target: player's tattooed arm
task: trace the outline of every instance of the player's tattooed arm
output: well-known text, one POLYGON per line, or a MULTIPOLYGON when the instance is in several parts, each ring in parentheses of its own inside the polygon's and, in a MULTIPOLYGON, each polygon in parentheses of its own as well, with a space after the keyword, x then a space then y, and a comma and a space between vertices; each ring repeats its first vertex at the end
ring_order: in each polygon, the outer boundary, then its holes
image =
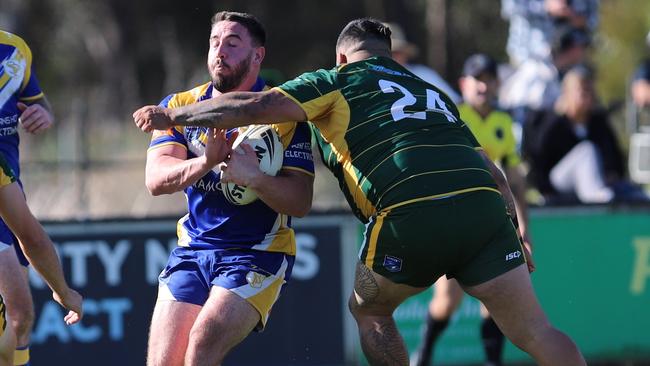
POLYGON ((223 128, 230 128, 243 126, 251 124, 267 124, 292 121, 306 121, 306 114, 298 104, 278 91, 272 90, 263 92, 232 92, 223 94, 209 100, 174 109, 170 113, 176 125, 199 126, 223 128))

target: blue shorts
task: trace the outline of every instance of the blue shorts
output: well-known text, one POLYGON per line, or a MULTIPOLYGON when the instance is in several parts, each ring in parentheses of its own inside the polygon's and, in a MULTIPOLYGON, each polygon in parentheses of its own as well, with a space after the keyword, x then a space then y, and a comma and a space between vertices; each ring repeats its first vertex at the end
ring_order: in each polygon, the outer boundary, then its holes
POLYGON ((246 300, 259 312, 261 321, 255 329, 262 330, 266 324, 271 308, 279 297, 282 287, 290 277, 295 257, 284 253, 259 251, 242 249, 237 250, 229 249, 193 249, 185 247, 177 247, 171 253, 166 267, 159 276, 159 288, 157 301, 168 300, 184 302, 202 306, 207 300, 212 286, 218 286, 229 290, 246 300))
POLYGON ((21 265, 28 266, 29 262, 22 251, 19 244, 16 238, 5 223, 0 219, 0 250, 7 246, 14 246, 17 256, 21 265))

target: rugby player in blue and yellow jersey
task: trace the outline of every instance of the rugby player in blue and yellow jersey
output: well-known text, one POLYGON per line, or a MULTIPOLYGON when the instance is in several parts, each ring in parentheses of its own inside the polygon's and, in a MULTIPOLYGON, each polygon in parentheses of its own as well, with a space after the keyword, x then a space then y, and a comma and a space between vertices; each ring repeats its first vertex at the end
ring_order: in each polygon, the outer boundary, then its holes
MULTIPOLYGON (((43 278, 53 292, 53 298, 64 307, 71 310, 64 318, 66 324, 73 324, 82 319, 82 297, 75 291, 69 288, 64 278, 59 260, 51 241, 40 224, 34 217, 28 207, 13 170, 0 152, 0 217, 16 235, 24 253, 36 270, 43 278)), ((11 298, 12 293, 0 291, 0 366, 13 365, 23 365, 28 363, 29 359, 24 356, 29 354, 14 351, 16 341, 13 327, 9 327, 11 316, 6 317, 7 313, 2 295, 7 303, 11 298)), ((20 267, 15 251, 8 244, 0 242, 0 280, 10 283, 16 275, 15 270, 20 267)))
MULTIPOLYGON (((260 171, 256 154, 250 146, 244 145, 245 154, 232 153, 232 143, 236 135, 233 130, 216 130, 211 128, 175 126, 153 135, 147 156, 146 185, 153 195, 184 191, 188 202, 188 213, 178 221, 178 247, 172 251, 167 265, 159 277, 159 291, 151 325, 147 361, 147 365, 219 365, 228 351, 239 343, 253 330, 262 330, 285 282, 290 278, 296 252, 295 239, 290 216, 304 216, 311 206, 314 173, 310 130, 307 124, 288 123, 275 126, 285 151, 282 168, 276 176, 266 175, 260 171), (221 191, 220 182, 232 182, 254 189, 259 199, 247 205, 230 204, 221 191)), ((265 52, 265 31, 257 19, 246 13, 220 12, 213 17, 207 65, 212 81, 185 92, 173 94, 164 99, 161 105, 170 108, 188 105, 234 91, 260 91, 266 88, 258 75, 265 52)))
POLYGON ((502 174, 484 153, 448 97, 401 66, 390 57, 390 30, 377 20, 365 18, 352 21, 340 33, 336 47, 337 68, 307 73, 270 91, 228 93, 210 100, 179 108, 144 107, 134 113, 134 122, 144 131, 182 125, 227 128, 254 123, 271 123, 308 120, 313 123, 323 159, 337 178, 354 212, 367 226, 356 272, 354 290, 349 302, 350 309, 357 322, 363 350, 371 365, 409 365, 408 354, 392 317, 393 310, 406 299, 424 290, 444 274, 457 279, 465 291, 482 300, 506 336, 528 353, 541 365, 586 365, 573 341, 550 325, 535 296, 519 239, 509 215, 516 216, 512 195, 502 174))
MULTIPOLYGON (((19 159, 19 124, 27 133, 39 133, 53 125, 53 118, 49 104, 40 88, 32 66, 32 56, 30 48, 21 38, 13 34, 0 30, 0 151, 18 179, 20 174, 19 159)), ((17 337, 17 351, 15 360, 19 365, 27 364, 29 359, 29 341, 34 318, 33 303, 27 280, 27 267, 28 262, 20 251, 14 236, 5 224, 0 220, 0 243, 14 246, 23 267, 12 267, 13 276, 0 279, 0 292, 4 293, 7 310, 17 337)))

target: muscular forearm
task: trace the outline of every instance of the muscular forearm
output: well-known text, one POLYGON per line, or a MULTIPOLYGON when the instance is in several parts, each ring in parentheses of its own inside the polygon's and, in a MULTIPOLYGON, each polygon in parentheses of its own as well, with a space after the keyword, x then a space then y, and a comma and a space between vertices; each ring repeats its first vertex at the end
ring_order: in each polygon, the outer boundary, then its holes
POLYGON ((40 224, 34 217, 28 207, 21 190, 17 184, 13 183, 12 185, 3 188, 0 192, 0 215, 10 229, 16 236, 25 255, 36 270, 43 278, 52 290, 63 296, 67 293, 68 287, 65 281, 59 260, 52 243, 40 224))
POLYGON ((307 119, 303 110, 294 102, 277 91, 270 90, 265 92, 231 92, 220 95, 212 99, 169 110, 170 116, 175 125, 213 127, 221 129, 225 129, 244 126, 252 124, 268 124, 295 121, 303 121, 307 119))
POLYGON ((60 262, 51 241, 40 225, 37 222, 36 225, 31 225, 35 231, 29 234, 19 236, 20 245, 25 255, 31 264, 48 285, 52 291, 64 297, 69 289, 64 277, 60 262))
POLYGON ((180 191, 193 184, 210 171, 214 167, 208 163, 206 157, 202 156, 191 159, 185 160, 169 156, 159 156, 147 162, 146 171, 146 185, 152 195, 170 194, 180 191))
POLYGON ((275 211, 290 216, 301 217, 306 215, 311 207, 313 191, 313 178, 305 174, 299 178, 287 176, 282 171, 276 176, 269 176, 264 174, 254 181, 249 187, 255 190, 259 198, 275 211))
POLYGON ((258 93, 248 92, 230 92, 213 99, 177 108, 172 109, 171 116, 177 125, 213 127, 223 129, 238 127, 244 125, 269 123, 268 120, 261 111, 262 107, 268 103, 269 97, 263 98, 258 93))

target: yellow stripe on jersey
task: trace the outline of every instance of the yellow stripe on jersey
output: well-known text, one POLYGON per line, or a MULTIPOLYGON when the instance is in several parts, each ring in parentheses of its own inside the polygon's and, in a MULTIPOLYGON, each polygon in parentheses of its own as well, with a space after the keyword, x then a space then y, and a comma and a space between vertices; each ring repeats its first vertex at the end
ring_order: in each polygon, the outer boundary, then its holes
POLYGON ((260 244, 254 245, 250 249, 271 252, 279 252, 291 255, 296 255, 295 236, 294 231, 290 228, 286 227, 286 220, 282 218, 287 216, 279 214, 277 219, 282 227, 271 231, 275 233, 271 237, 267 236, 260 244))
POLYGON ((433 195, 412 199, 405 201, 389 206, 382 210, 382 212, 386 210, 390 211, 395 208, 410 204, 427 200, 431 200, 458 195, 459 194, 467 193, 476 191, 485 190, 495 192, 501 194, 500 190, 489 187, 473 187, 469 188, 440 194, 433 195))
POLYGON ((20 101, 27 102, 32 102, 36 100, 40 99, 44 97, 44 93, 42 92, 34 96, 28 97, 24 97, 20 98, 20 101))
MULTIPOLYGON (((376 208, 372 204, 364 193, 359 183, 359 179, 352 161, 347 143, 345 137, 348 127, 350 119, 350 112, 349 105, 339 90, 336 90, 311 100, 304 104, 300 102, 288 93, 279 88, 273 88, 281 93, 302 107, 310 121, 318 127, 323 137, 329 144, 333 153, 343 169, 345 182, 357 208, 362 212, 365 217, 369 217, 376 212, 376 208), (325 109, 328 113, 325 119, 321 119, 317 114, 325 109), (323 108, 323 106, 328 106, 328 108, 323 108)), ((322 157, 328 161, 330 157, 322 157)))
POLYGON ((187 91, 177 93, 169 100, 168 105, 169 108, 181 107, 186 105, 195 103, 204 95, 211 84, 211 81, 206 83, 187 91))
POLYGON ((368 268, 372 269, 374 264, 374 258, 376 254, 376 249, 378 241, 378 237, 382 227, 385 218, 388 214, 390 210, 384 210, 376 216, 376 220, 372 229, 368 243, 368 248, 365 263, 368 268))
POLYGON ((12 46, 17 49, 20 56, 17 56, 17 60, 21 60, 23 57, 26 61, 25 73, 24 75, 21 87, 21 93, 27 85, 29 81, 31 76, 32 54, 30 49, 24 40, 20 37, 16 35, 4 31, 0 31, 0 44, 4 44, 12 46))
POLYGON ((187 147, 184 145, 180 143, 173 141, 169 141, 171 142, 167 142, 159 144, 152 146, 149 147, 147 151, 151 151, 165 146, 175 145, 176 146, 182 147, 182 148, 187 150, 187 147))

